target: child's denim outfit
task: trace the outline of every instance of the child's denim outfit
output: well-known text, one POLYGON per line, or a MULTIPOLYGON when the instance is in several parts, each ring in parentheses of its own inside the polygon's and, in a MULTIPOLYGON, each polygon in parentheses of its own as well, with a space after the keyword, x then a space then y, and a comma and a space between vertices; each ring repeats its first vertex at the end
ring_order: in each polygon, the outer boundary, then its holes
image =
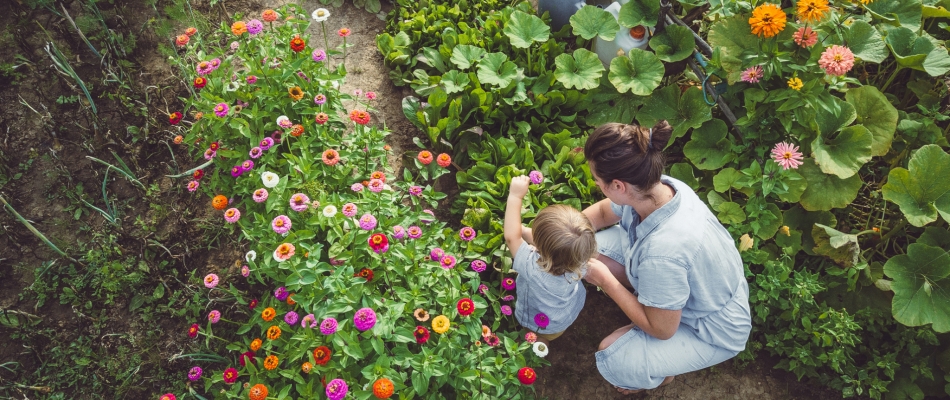
POLYGON ((520 324, 528 329, 542 334, 557 333, 566 330, 574 321, 583 307, 586 299, 586 290, 581 280, 583 274, 567 273, 560 276, 556 276, 541 270, 537 262, 540 256, 535 247, 523 242, 516 253, 512 267, 517 273, 516 284, 517 298, 514 313, 520 324), (535 322, 535 317, 539 312, 547 315, 550 321, 548 327, 540 328, 535 322))

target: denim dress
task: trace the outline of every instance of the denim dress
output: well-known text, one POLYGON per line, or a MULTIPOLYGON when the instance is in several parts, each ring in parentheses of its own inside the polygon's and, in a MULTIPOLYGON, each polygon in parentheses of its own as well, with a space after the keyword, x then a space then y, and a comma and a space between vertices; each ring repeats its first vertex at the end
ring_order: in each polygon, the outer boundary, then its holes
POLYGON ((574 322, 584 305, 586 298, 586 289, 581 281, 584 271, 582 270, 579 274, 569 273, 559 276, 553 275, 542 270, 537 262, 540 257, 535 247, 523 242, 517 251, 514 259, 512 268, 517 272, 516 283, 517 298, 514 313, 516 318, 521 325, 534 332, 545 334, 559 333, 565 330, 574 322), (549 319, 549 326, 541 329, 535 322, 535 317, 539 312, 547 315, 549 319))
POLYGON ((641 221, 633 207, 612 204, 612 211, 622 218, 619 224, 598 232, 596 237, 600 253, 626 266, 627 276, 642 305, 667 310, 682 310, 680 325, 673 337, 667 340, 657 339, 635 327, 596 355, 598 369, 608 382, 625 389, 648 389, 657 387, 667 377, 706 368, 731 358, 744 349, 751 330, 751 316, 748 299, 749 291, 742 261, 733 238, 699 197, 685 183, 664 175, 660 180, 676 191, 674 198, 641 221))

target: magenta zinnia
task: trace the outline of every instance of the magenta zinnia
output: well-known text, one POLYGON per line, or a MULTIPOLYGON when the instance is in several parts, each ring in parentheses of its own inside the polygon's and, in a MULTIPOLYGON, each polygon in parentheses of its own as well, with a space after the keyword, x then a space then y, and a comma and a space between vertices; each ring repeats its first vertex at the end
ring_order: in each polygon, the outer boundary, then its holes
POLYGON ((790 168, 797 169, 802 163, 803 154, 798 151, 799 149, 797 146, 784 142, 776 144, 771 153, 773 160, 781 166, 785 170, 790 168))
POLYGON ((838 45, 832 45, 825 50, 818 61, 819 66, 825 70, 829 75, 838 76, 845 75, 854 66, 854 56, 851 50, 846 47, 838 45))
POLYGON ((330 318, 326 318, 320 325, 320 330, 322 334, 326 335, 330 335, 336 332, 338 325, 338 321, 332 317, 330 318))
POLYGON ((487 265, 484 261, 480 260, 473 260, 470 265, 472 269, 476 272, 482 272, 486 269, 487 265))
POLYGON ((309 208, 310 200, 307 195, 302 193, 298 193, 291 196, 290 203, 290 207, 295 211, 300 212, 305 211, 309 208))
POLYGON ((422 232, 420 227, 416 226, 410 226, 407 231, 409 237, 413 239, 417 239, 421 237, 422 236, 422 232))
POLYGON ((532 184, 541 184, 543 181, 543 175, 540 171, 534 170, 529 173, 529 178, 532 184))
POLYGON ((341 379, 337 378, 332 380, 327 384, 326 391, 327 397, 331 400, 343 400, 346 396, 348 391, 348 387, 346 383, 341 379))
POLYGON ((363 331, 370 329, 375 325, 376 321, 376 314, 372 309, 367 307, 359 309, 355 314, 353 319, 354 325, 358 330, 363 331))
POLYGON ((540 328, 546 328, 549 324, 550 321, 548 317, 545 313, 539 313, 535 315, 534 320, 535 324, 540 328))
POLYGON ((275 217, 272 223, 272 228, 276 233, 280 234, 284 234, 290 231, 292 225, 291 221, 287 216, 283 215, 278 215, 280 216, 275 217))
POLYGON ((454 267, 456 263, 456 260, 454 256, 446 254, 447 255, 444 255, 440 261, 440 265, 441 265, 443 269, 450 269, 454 267))
POLYGON ((476 232, 473 228, 469 227, 466 226, 461 229, 459 233, 460 238, 465 241, 469 241, 473 240, 476 236, 476 232))

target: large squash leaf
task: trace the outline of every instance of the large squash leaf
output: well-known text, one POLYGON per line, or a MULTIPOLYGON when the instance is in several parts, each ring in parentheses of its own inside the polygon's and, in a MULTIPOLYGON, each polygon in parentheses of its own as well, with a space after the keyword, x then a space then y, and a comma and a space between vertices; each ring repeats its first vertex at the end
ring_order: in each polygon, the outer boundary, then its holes
POLYGON ((611 62, 608 78, 621 94, 629 91, 638 96, 649 96, 660 84, 665 71, 664 65, 657 56, 650 52, 635 48, 630 50, 629 57, 615 57, 611 62))
POLYGON ((872 135, 871 156, 884 156, 890 148, 896 130, 899 117, 897 110, 875 86, 863 86, 847 91, 846 96, 846 101, 855 107, 857 122, 867 128, 872 135))
POLYGON ((698 168, 702 170, 715 170, 721 168, 729 162, 735 159, 735 156, 731 149, 733 143, 726 138, 728 129, 724 121, 716 118, 706 122, 700 127, 692 131, 690 141, 685 144, 683 150, 685 156, 698 168))
POLYGON ((857 174, 845 179, 841 179, 834 175, 824 173, 812 159, 805 159, 803 164, 797 169, 807 182, 807 185, 799 203, 808 211, 825 211, 845 207, 854 201, 863 182, 857 174))
POLYGON ((866 7, 874 17, 881 19, 893 25, 898 26, 905 27, 915 31, 920 30, 923 8, 921 0, 875 0, 866 6, 866 7))
POLYGON ((568 88, 587 89, 593 89, 598 87, 600 83, 600 78, 605 69, 597 54, 583 48, 575 50, 574 55, 564 54, 558 55, 555 60, 556 69, 554 73, 556 79, 568 88))
POLYGON ((812 148, 816 161, 823 172, 835 175, 842 179, 846 179, 856 174, 865 163, 871 159, 872 134, 861 124, 845 128, 832 138, 827 138, 823 135, 819 135, 812 143, 812 148))
POLYGON ((516 64, 508 60, 507 55, 498 52, 486 54, 478 64, 477 73, 477 78, 481 83, 503 87, 507 87, 518 74, 518 70, 516 64))
POLYGON ((900 27, 890 30, 885 38, 885 42, 895 56, 899 66, 923 71, 934 77, 950 72, 950 56, 944 47, 935 45, 931 38, 926 36, 919 36, 913 31, 904 27, 900 27))
POLYGON ((503 31, 510 40, 511 45, 517 48, 528 48, 535 42, 546 42, 550 36, 550 27, 541 20, 538 16, 525 13, 521 11, 514 11, 511 16, 503 31))
POLYGON ((570 17, 570 22, 574 35, 579 36, 587 40, 589 40, 599 36, 603 40, 610 41, 614 40, 620 28, 616 18, 606 10, 590 5, 586 5, 570 17))
POLYGON ((692 87, 681 93, 680 88, 676 85, 670 85, 655 91, 652 97, 647 100, 637 116, 640 125, 651 127, 661 120, 667 120, 674 128, 673 134, 667 146, 676 139, 684 135, 691 128, 697 128, 712 118, 710 106, 704 102, 702 90, 697 87, 692 87))
POLYGON ((885 47, 884 41, 880 33, 866 21, 855 21, 845 33, 845 42, 856 58, 869 62, 880 63, 886 59, 889 54, 885 47))
POLYGON ((892 307, 892 314, 897 321, 907 326, 918 326, 932 323, 934 331, 941 332, 950 331, 950 263, 950 253, 940 248, 920 243, 913 243, 908 248, 908 253, 889 258, 884 267, 884 273, 893 280, 891 287, 894 292, 892 307))
POLYGON ((621 6, 618 17, 620 25, 629 28, 641 25, 648 26, 653 26, 657 25, 660 8, 660 0, 631 0, 621 6))
POLYGON ((688 27, 677 25, 668 26, 660 33, 652 37, 649 42, 650 48, 653 49, 659 59, 666 62, 676 62, 688 58, 693 52, 695 47, 695 43, 692 30, 688 27))
POLYGON ((908 169, 898 167, 890 171, 887 182, 882 188, 884 198, 897 204, 904 215, 912 225, 920 227, 937 220, 937 214, 941 215, 945 220, 950 221, 950 178, 950 156, 937 145, 930 144, 922 147, 914 153, 909 162, 908 169))

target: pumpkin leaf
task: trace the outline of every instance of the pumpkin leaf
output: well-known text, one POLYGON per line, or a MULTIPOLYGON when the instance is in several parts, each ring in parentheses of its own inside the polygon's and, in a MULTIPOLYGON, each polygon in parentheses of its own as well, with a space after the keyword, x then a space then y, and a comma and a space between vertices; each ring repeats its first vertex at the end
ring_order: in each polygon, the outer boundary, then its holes
POLYGON ((913 243, 908 248, 907 253, 891 257, 884 266, 884 273, 893 280, 891 288, 894 292, 892 303, 892 314, 897 321, 908 326, 919 326, 932 323, 932 328, 937 332, 950 332, 950 261, 950 253, 940 248, 920 243, 913 243))
POLYGON ((660 84, 665 71, 662 61, 653 53, 635 48, 630 50, 629 57, 615 57, 611 62, 608 78, 621 94, 629 91, 638 96, 649 96, 660 84))
POLYGON ((854 106, 856 113, 856 121, 868 129, 872 136, 871 151, 871 156, 884 156, 890 148, 896 130, 899 117, 897 110, 875 86, 863 86, 848 91, 845 96, 848 103, 854 106))
POLYGON ((858 263, 858 256, 860 252, 860 247, 857 239, 857 235, 851 234, 846 234, 826 225, 815 223, 812 229, 812 236, 816 244, 812 250, 817 254, 827 256, 832 259, 835 263, 845 268, 850 268, 858 263))
POLYGON ((617 18, 604 9, 590 5, 586 5, 569 18, 573 34, 588 40, 598 37, 607 41, 611 41, 615 39, 616 35, 620 28, 617 18))
POLYGON ((736 158, 731 149, 732 145, 731 140, 727 139, 727 127, 724 121, 717 119, 711 119, 692 131, 690 141, 685 144, 683 150, 684 155, 698 168, 702 170, 716 170, 722 167, 736 158))
POLYGON ((695 47, 695 43, 692 30, 688 27, 677 25, 671 25, 662 30, 660 33, 652 37, 649 42, 650 48, 653 49, 659 59, 666 62, 675 62, 683 60, 690 56, 693 52, 695 47))
POLYGON ((900 167, 892 169, 889 174, 887 182, 882 188, 884 199, 896 203, 904 215, 913 226, 921 227, 936 220, 939 213, 945 220, 950 221, 950 180, 946 179, 950 171, 950 156, 937 145, 930 144, 922 147, 913 154, 906 169, 900 167))
POLYGON ((936 46, 928 36, 919 36, 913 31, 905 27, 899 27, 889 31, 884 41, 894 55, 897 62, 901 67, 923 71, 934 77, 950 72, 950 56, 945 48, 936 46))
POLYGON ((845 41, 855 57, 864 61, 876 63, 880 63, 888 57, 888 51, 886 50, 884 41, 880 33, 867 22, 859 20, 854 22, 848 30, 844 32, 845 41))
POLYGON ((575 50, 574 55, 564 54, 558 55, 555 60, 556 68, 554 74, 557 80, 563 84, 566 88, 589 89, 594 89, 598 87, 600 83, 600 79, 605 69, 597 54, 583 48, 575 50))
POLYGON ((507 87, 518 74, 518 70, 516 64, 508 60, 506 53, 487 53, 478 64, 477 73, 478 80, 482 83, 503 87, 507 87))
POLYGON ((510 40, 511 45, 517 48, 528 48, 535 42, 546 42, 550 36, 550 27, 541 20, 538 16, 525 13, 521 11, 514 11, 511 16, 503 31, 510 40))
POLYGON ((691 128, 698 128, 705 122, 712 119, 711 108, 704 102, 702 90, 697 87, 691 87, 681 94, 680 88, 676 85, 669 85, 654 92, 651 98, 647 100, 637 115, 637 119, 640 125, 651 127, 661 120, 667 120, 674 128, 673 133, 667 146, 676 139, 684 135, 691 128))
POLYGON ((717 216, 722 223, 732 225, 741 223, 746 220, 747 216, 742 208, 738 203, 732 202, 726 202, 719 205, 719 212, 717 216))
POLYGON ((450 94, 463 91, 471 82, 468 74, 460 72, 456 70, 451 70, 444 74, 441 79, 445 89, 445 93, 450 94))
POLYGON ((450 61, 456 65, 460 69, 465 70, 471 67, 474 63, 482 58, 487 53, 482 47, 462 44, 453 47, 452 54, 450 61))
POLYGON ((645 26, 655 26, 658 22, 660 7, 660 0, 631 0, 621 6, 618 17, 619 24, 625 27, 630 28, 642 25, 645 26))
POLYGON ((828 226, 834 226, 838 223, 835 217, 831 212, 826 211, 810 212, 799 206, 794 207, 785 211, 783 215, 785 225, 789 226, 791 232, 801 232, 801 247, 807 254, 814 255, 815 240, 812 235, 812 229, 815 224, 820 224, 828 226))
POLYGON ((865 6, 870 13, 875 17, 895 26, 904 27, 916 31, 920 29, 923 9, 921 0, 875 0, 865 6))
POLYGON ((812 143, 812 148, 816 161, 823 172, 835 175, 842 179, 846 179, 856 174, 865 163, 871 159, 872 134, 863 125, 856 125, 842 129, 834 138, 826 139, 824 135, 819 135, 812 143))
POLYGON ((723 69, 727 74, 728 83, 733 84, 740 80, 740 76, 746 62, 742 53, 758 53, 760 44, 760 39, 751 33, 751 29, 748 21, 749 15, 736 15, 719 20, 711 25, 708 34, 708 41, 711 46, 719 51, 719 59, 723 69))
POLYGON ((854 201, 863 182, 857 174, 846 179, 842 179, 834 175, 824 173, 812 159, 807 158, 798 170, 807 182, 807 186, 802 194, 800 204, 808 211, 825 211, 845 207, 854 201))

